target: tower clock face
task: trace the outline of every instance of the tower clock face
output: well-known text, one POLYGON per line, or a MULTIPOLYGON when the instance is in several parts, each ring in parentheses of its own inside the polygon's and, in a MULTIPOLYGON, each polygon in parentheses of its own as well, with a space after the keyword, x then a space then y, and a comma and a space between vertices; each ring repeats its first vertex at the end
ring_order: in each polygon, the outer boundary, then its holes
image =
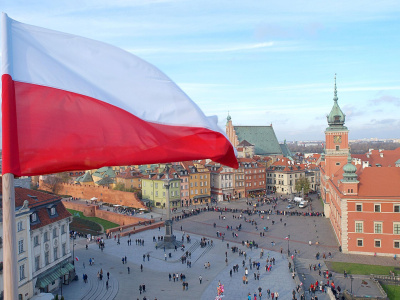
POLYGON ((336 135, 333 137, 334 143, 341 143, 342 141, 342 136, 338 135, 336 135))

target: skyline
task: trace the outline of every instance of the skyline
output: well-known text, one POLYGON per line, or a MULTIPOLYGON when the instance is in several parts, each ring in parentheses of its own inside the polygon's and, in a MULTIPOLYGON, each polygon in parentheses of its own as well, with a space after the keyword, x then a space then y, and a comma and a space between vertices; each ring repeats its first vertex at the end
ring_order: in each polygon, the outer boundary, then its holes
POLYGON ((192 2, 175 0, 167 1, 100 1, 83 1, 26 3, 6 0, 1 9, 17 21, 86 37, 105 42, 126 50, 153 64, 179 85, 184 92, 208 115, 217 115, 220 127, 224 130, 228 110, 234 125, 273 125, 278 140, 322 140, 327 126, 326 116, 331 110, 333 103, 334 74, 337 73, 338 102, 345 115, 350 139, 373 138, 399 138, 400 85, 398 52, 399 44, 400 2, 388 0, 379 2, 367 1, 341 1, 333 3, 316 1, 275 3, 253 1, 245 2, 219 1, 215 3, 210 1, 192 2))

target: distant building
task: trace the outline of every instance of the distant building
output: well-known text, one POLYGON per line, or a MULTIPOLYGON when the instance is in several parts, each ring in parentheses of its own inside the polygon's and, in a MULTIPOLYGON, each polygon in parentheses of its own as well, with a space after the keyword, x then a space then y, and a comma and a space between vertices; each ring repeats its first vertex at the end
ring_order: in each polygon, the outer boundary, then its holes
MULTIPOLYGON (((228 114, 226 126, 226 134, 230 141, 235 148, 242 148, 254 146, 254 155, 268 156, 275 155, 283 155, 282 149, 278 141, 272 126, 234 126, 232 123, 231 116, 228 114)), ((243 153, 247 153, 246 151, 242 151, 243 153)))
POLYGON ((391 256, 400 254, 400 168, 396 167, 396 161, 400 160, 399 149, 391 151, 370 151, 365 156, 355 155, 353 160, 350 154, 348 139, 348 130, 345 125, 345 116, 339 107, 335 80, 334 95, 334 102, 331 112, 327 117, 328 125, 325 131, 325 152, 321 155, 320 164, 321 196, 324 202, 324 208, 325 214, 330 220, 338 241, 343 252, 348 253, 391 256))

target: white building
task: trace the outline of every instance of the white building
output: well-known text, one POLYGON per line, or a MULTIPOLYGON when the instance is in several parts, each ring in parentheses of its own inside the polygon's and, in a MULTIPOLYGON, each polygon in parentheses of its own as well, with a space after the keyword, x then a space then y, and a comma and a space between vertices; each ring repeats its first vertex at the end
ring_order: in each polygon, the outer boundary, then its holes
MULTIPOLYGON (((15 186, 16 227, 18 282, 18 288, 19 300, 28 299, 41 292, 49 292, 59 288, 61 282, 66 283, 73 279, 74 273, 74 266, 69 262, 71 258, 69 228, 69 224, 71 220, 71 216, 62 203, 61 198, 57 196, 15 186)), ((0 227, 0 245, 1 268, 3 264, 3 224, 1 218, 0 227)), ((0 282, 1 300, 4 289, 3 284, 3 274, 1 271, 0 276, 0 282)))

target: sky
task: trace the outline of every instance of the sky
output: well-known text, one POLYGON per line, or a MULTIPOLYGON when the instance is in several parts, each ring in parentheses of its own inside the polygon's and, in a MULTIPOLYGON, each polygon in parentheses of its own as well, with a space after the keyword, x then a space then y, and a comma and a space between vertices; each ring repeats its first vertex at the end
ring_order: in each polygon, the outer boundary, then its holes
POLYGON ((105 1, 100 0, 86 1, 33 1, 3 0, 0 4, 1 10, 17 21, 86 37, 105 42, 124 49, 155 65, 180 86, 183 91, 208 115, 217 115, 220 127, 224 129, 229 111, 234 125, 272 125, 279 140, 323 140, 327 122, 326 117, 333 105, 334 76, 336 72, 339 104, 345 114, 350 139, 373 138, 400 138, 400 1, 396 0, 340 0, 244 1, 226 0, 200 1, 169 0, 105 1))

